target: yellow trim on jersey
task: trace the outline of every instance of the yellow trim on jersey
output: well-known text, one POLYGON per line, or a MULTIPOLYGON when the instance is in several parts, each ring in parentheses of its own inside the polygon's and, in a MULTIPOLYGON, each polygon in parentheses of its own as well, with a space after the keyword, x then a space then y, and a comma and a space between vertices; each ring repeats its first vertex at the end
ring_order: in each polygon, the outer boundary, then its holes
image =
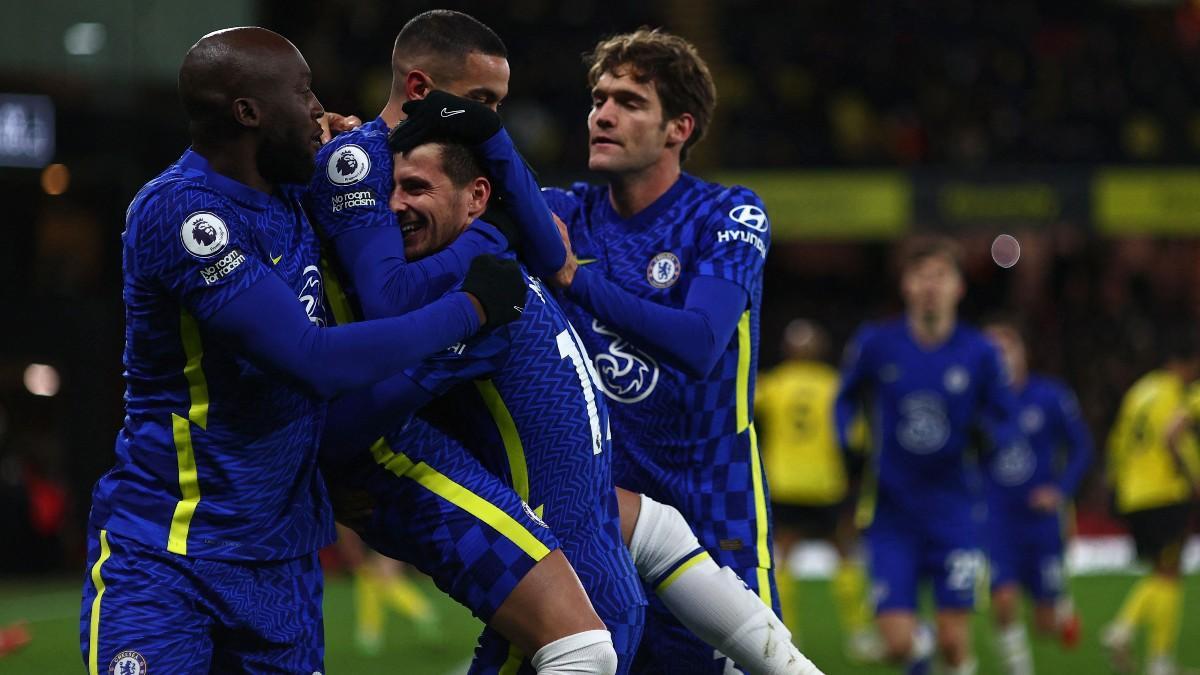
POLYGON ((186 360, 183 373, 188 383, 189 405, 187 418, 172 412, 172 435, 176 452, 178 483, 181 497, 174 510, 168 535, 167 550, 180 555, 187 555, 187 541, 191 523, 200 499, 197 465, 193 446, 191 424, 206 430, 209 405, 209 396, 206 379, 202 368, 203 346, 197 322, 187 311, 181 310, 180 336, 186 360))
POLYGON ((698 564, 706 560, 711 560, 711 556, 705 551, 701 551, 677 568, 660 583, 655 589, 656 594, 664 591, 676 581, 686 572, 698 564))
POLYGON ((105 590, 105 586, 101 573, 101 567, 109 559, 111 552, 107 538, 107 531, 102 529, 99 534, 100 546, 100 554, 91 571, 91 579, 96 590, 91 609, 89 625, 89 642, 88 669, 89 675, 99 675, 98 664, 98 642, 101 600, 105 590))
POLYGON ((878 487, 876 474, 872 465, 868 464, 864 472, 858 499, 854 515, 854 522, 857 529, 864 530, 872 524, 875 513, 878 487))
POLYGON ((751 358, 750 310, 746 310, 742 315, 737 326, 738 342, 738 362, 736 376, 736 413, 737 433, 741 433, 750 426, 750 419, 749 408, 751 403, 749 392, 749 381, 751 358))
POLYGON ((410 478, 430 491, 474 516, 513 542, 535 561, 540 561, 551 551, 521 524, 496 506, 423 462, 413 462, 407 455, 393 451, 383 438, 372 446, 371 451, 375 461, 396 476, 410 478))
POLYGON ((477 380, 475 384, 501 435, 508 461, 514 490, 527 504, 530 498, 530 487, 527 464, 523 445, 514 421, 495 386, 491 380, 477 380))
POLYGON ((763 603, 769 607, 772 607, 772 600, 770 584, 770 569, 759 566, 757 569, 757 577, 759 592, 759 596, 763 603))
POLYGON ((498 671, 498 675, 516 675, 519 671, 521 665, 524 660, 523 655, 516 646, 510 644, 507 658, 498 671))
POLYGON ((771 599, 769 583, 762 583, 770 580, 767 572, 772 566, 770 546, 768 540, 768 522, 765 489, 760 455, 755 427, 750 423, 749 428, 750 451, 752 482, 754 498, 757 559, 758 559, 759 593, 766 604, 771 605, 771 599))
POLYGON ((198 474, 192 441, 190 421, 172 412, 173 437, 177 455, 178 476, 181 498, 177 503, 172 518, 168 538, 167 551, 181 555, 187 555, 187 543, 190 524, 200 500, 200 493, 198 481, 198 474))
POLYGON ((338 325, 345 325, 355 321, 355 317, 343 289, 340 279, 327 258, 323 256, 320 261, 325 284, 326 298, 329 307, 338 325))
POLYGON ((188 419, 202 428, 206 430, 209 398, 206 379, 202 369, 203 350, 198 325, 195 319, 187 311, 181 311, 180 335, 186 358, 183 373, 188 383, 190 403, 188 419))

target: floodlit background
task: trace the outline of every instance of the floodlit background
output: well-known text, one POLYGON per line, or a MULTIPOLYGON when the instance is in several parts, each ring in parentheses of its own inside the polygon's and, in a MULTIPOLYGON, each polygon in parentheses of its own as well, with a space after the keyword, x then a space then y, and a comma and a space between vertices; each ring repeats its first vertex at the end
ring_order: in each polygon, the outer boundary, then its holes
MULTIPOLYGON (((373 118, 387 97, 391 43, 404 20, 438 5, 467 11, 494 28, 508 44, 513 77, 502 115, 519 145, 546 185, 586 179, 586 115, 590 104, 579 55, 603 36, 644 25, 661 26, 695 41, 715 74, 720 97, 715 124, 684 168, 708 178, 747 185, 765 198, 774 238, 767 266, 761 367, 775 363, 781 327, 797 315, 818 319, 831 330, 838 348, 859 322, 893 315, 899 308, 891 261, 892 243, 916 230, 949 233, 966 246, 969 293, 962 310, 969 320, 1005 308, 1030 322, 1034 366, 1073 385, 1101 449, 1121 395, 1134 379, 1160 363, 1162 338, 1171 326, 1195 322, 1200 311, 1200 106, 1200 2, 1181 0, 1040 1, 896 0, 686 0, 623 2, 525 0, 453 3, 342 1, 0 0, 0 348, 0 626, 25 618, 35 639, 25 651, 0 660, 0 672, 76 672, 78 596, 90 486, 113 460, 112 443, 122 415, 119 237, 126 205, 139 186, 176 158, 189 143, 174 88, 177 67, 186 49, 207 31, 235 25, 265 25, 294 40, 314 69, 314 88, 327 109, 373 118), (1023 255, 1011 270, 993 264, 988 245, 1001 232, 1018 238, 1023 255)), ((1103 672, 1095 635, 1132 582, 1129 543, 1111 512, 1100 453, 1078 497, 1073 583, 1085 623, 1085 644, 1072 655, 1041 644, 1036 655, 1043 672, 1103 672)), ((327 628, 330 672, 456 672, 468 657, 476 624, 429 588, 443 617, 434 636, 394 618, 381 656, 365 656, 353 645, 349 587, 330 554, 327 628)), ((830 672, 859 672, 841 660, 840 639, 828 617, 827 550, 812 547, 798 559, 808 577, 800 593, 803 646, 830 672)), ((1200 589, 1192 578, 1180 657, 1183 664, 1200 666, 1200 603, 1200 589)), ((995 672, 984 621, 976 638, 985 672, 995 672)), ((1189 566, 1200 564, 1200 547, 1190 547, 1189 566)))

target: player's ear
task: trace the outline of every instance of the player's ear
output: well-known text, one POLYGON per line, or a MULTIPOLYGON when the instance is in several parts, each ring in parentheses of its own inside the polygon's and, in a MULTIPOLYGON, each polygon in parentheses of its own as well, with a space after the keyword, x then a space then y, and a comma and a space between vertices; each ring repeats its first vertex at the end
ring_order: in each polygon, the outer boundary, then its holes
POLYGON ((491 186, 489 181, 486 177, 480 176, 473 180, 469 186, 470 191, 468 201, 468 213, 473 220, 481 215, 486 211, 491 195, 491 186))
POLYGON ((666 141, 667 147, 682 146, 690 137, 694 131, 695 127, 695 118, 689 113, 683 113, 677 117, 667 121, 667 136, 666 141))
POLYGON ((424 99, 434 88, 432 78, 425 72, 419 69, 414 69, 409 71, 405 77, 404 89, 407 100, 411 101, 424 99))
POLYGON ((234 118, 237 123, 245 127, 258 128, 261 124, 261 109, 257 101, 251 98, 239 98, 234 100, 232 105, 234 118))

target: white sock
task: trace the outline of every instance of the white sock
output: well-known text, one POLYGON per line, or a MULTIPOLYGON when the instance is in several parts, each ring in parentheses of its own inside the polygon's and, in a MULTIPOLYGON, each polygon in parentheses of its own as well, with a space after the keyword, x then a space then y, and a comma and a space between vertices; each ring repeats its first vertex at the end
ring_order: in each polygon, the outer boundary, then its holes
POLYGON ((935 639, 932 628, 926 622, 919 622, 914 629, 911 646, 911 650, 907 662, 909 664, 914 664, 929 658, 932 656, 935 646, 935 639))
POLYGON ((615 675, 618 660, 610 633, 606 630, 590 630, 563 637, 544 646, 533 655, 530 663, 539 675, 615 675))
POLYGON ((630 551, 641 579, 655 586, 656 594, 679 621, 703 640, 720 651, 753 675, 819 675, 820 671, 791 643, 791 634, 769 607, 729 568, 720 568, 703 549, 679 512, 642 495, 640 515, 631 540, 630 551))
POLYGON ((1015 621, 1008 626, 998 629, 996 635, 998 650, 1007 675, 1033 675, 1034 671, 1032 656, 1026 629, 1023 623, 1019 621, 1015 621))

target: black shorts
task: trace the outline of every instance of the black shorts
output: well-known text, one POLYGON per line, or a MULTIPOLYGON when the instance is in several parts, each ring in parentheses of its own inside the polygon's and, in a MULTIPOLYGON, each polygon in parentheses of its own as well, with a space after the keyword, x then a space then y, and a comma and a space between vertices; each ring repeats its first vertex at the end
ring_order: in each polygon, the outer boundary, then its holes
POLYGON ((799 532, 804 539, 833 539, 844 504, 820 505, 805 505, 777 502, 772 502, 772 512, 776 528, 787 529, 799 532))
POLYGON ((1128 512, 1124 516, 1133 536, 1139 558, 1154 563, 1164 556, 1180 556, 1187 536, 1193 507, 1192 502, 1186 502, 1128 512))

